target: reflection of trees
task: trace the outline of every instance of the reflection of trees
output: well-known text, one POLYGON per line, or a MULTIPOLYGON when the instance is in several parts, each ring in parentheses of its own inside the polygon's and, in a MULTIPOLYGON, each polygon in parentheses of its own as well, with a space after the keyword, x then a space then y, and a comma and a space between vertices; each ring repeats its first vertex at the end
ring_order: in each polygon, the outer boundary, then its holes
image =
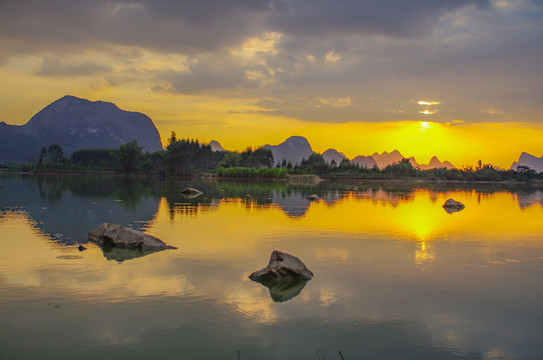
POLYGON ((278 181, 209 181, 198 179, 188 181, 180 179, 169 178, 163 184, 162 194, 167 200, 170 216, 173 220, 176 214, 185 216, 195 215, 203 211, 208 211, 224 199, 234 199, 248 208, 260 207, 267 208, 275 204, 289 216, 294 217, 304 216, 311 203, 305 197, 316 193, 327 205, 332 206, 338 201, 348 196, 386 203, 394 206, 413 200, 417 191, 422 190, 429 191, 436 200, 439 193, 456 192, 474 192, 483 196, 490 196, 496 192, 511 191, 536 192, 535 188, 531 186, 512 184, 448 183, 391 181, 381 182, 322 182, 314 186, 302 185, 293 185, 278 181), (192 187, 202 191, 203 195, 190 199, 179 192, 185 187, 192 187))
MULTIPOLYGON (((281 181, 209 181, 198 179, 167 178, 87 175, 66 176, 16 176, 21 195, 6 196, 3 200, 11 199, 5 205, 28 204, 29 209, 35 208, 34 218, 42 207, 50 207, 53 203, 59 204, 58 215, 58 223, 69 218, 75 224, 84 217, 89 224, 105 219, 104 212, 111 213, 113 202, 125 210, 116 210, 111 214, 132 213, 142 213, 144 207, 148 207, 147 213, 152 208, 150 201, 157 204, 160 198, 164 198, 172 220, 177 216, 192 216, 212 210, 222 201, 235 201, 248 209, 276 207, 280 208, 288 216, 297 218, 305 215, 311 203, 306 197, 312 194, 318 195, 326 205, 332 206, 346 197, 350 197, 385 203, 394 206, 413 200, 417 191, 428 191, 432 199, 437 199, 440 193, 455 192, 471 192, 476 196, 485 197, 500 192, 516 193, 521 207, 536 203, 543 203, 543 185, 533 184, 501 183, 500 184, 386 181, 360 182, 327 181, 314 185, 305 185, 287 184, 281 181), (195 198, 188 198, 181 193, 181 188, 191 187, 201 190, 203 194, 195 198), (101 202, 90 207, 90 202, 101 202)), ((133 221, 143 219, 135 218, 125 220, 126 225, 133 221)), ((53 209, 49 208, 49 223, 53 222, 50 217, 53 209)), ((62 229, 53 231, 62 234, 62 229)), ((154 214, 141 217, 147 219, 154 214)), ((111 217, 111 221, 118 220, 111 217)))
POLYGON ((5 209, 22 208, 45 234, 54 234, 57 241, 65 243, 86 242, 86 233, 103 222, 110 222, 128 226, 133 223, 142 224, 151 220, 156 214, 160 197, 160 183, 148 178, 135 178, 108 176, 94 176, 90 175, 82 176, 48 176, 44 175, 34 176, 9 175, 0 177, 2 183, 9 191, 5 192, 0 199, 0 213, 5 209))
POLYGON ((142 197, 147 196, 160 197, 160 183, 155 179, 148 177, 106 176, 101 176, 89 175, 83 176, 79 175, 71 176, 47 176, 41 175, 33 178, 38 187, 41 199, 57 202, 61 200, 63 192, 69 192, 75 195, 83 197, 108 197, 117 199, 122 201, 123 206, 132 208, 136 208, 139 204, 142 197))
POLYGON ((42 199, 46 199, 51 202, 60 202, 62 198, 62 194, 66 189, 61 182, 58 181, 53 178, 45 177, 46 178, 38 177, 37 176, 36 181, 37 185, 40 196, 42 199))

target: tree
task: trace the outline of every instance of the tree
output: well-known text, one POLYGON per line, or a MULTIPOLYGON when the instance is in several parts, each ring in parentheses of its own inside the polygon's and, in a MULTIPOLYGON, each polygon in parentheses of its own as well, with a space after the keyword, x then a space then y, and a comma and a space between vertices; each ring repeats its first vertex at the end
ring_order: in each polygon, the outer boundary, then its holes
POLYGON ((138 162, 140 155, 141 157, 143 147, 138 146, 136 139, 134 141, 120 145, 119 152, 121 167, 124 172, 129 173, 137 170, 138 162))
POLYGON ((57 144, 53 144, 48 147, 48 152, 47 150, 49 163, 53 165, 57 165, 61 164, 64 160, 64 158, 63 151, 61 146, 57 144))
POLYGON ((39 158, 38 165, 40 165, 40 166, 47 162, 47 151, 46 147, 42 147, 39 158))
POLYGON ((169 139, 168 140, 168 146, 169 146, 177 141, 177 139, 175 131, 171 131, 171 135, 169 139))

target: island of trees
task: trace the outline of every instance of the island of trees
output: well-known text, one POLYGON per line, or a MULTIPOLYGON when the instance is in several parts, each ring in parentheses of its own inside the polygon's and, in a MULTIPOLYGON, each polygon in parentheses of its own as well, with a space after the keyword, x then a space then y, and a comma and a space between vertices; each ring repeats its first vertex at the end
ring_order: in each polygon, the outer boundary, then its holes
POLYGON ((38 157, 16 168, 3 169, 38 173, 42 172, 62 172, 147 174, 161 176, 182 176, 207 175, 236 178, 282 179, 289 175, 311 174, 326 178, 367 179, 416 179, 462 181, 543 181, 543 172, 538 173, 527 166, 518 166, 516 170, 503 170, 479 161, 476 167, 467 166, 462 169, 452 169, 440 168, 425 170, 417 169, 406 159, 380 169, 376 166, 372 168, 361 167, 346 160, 338 164, 334 162, 327 164, 321 155, 315 153, 297 164, 293 164, 284 160, 275 162, 271 150, 264 148, 254 149, 250 147, 241 152, 221 151, 212 151, 211 146, 194 139, 178 139, 173 131, 165 149, 151 153, 143 152, 143 148, 134 141, 122 145, 117 149, 92 149, 75 151, 68 157, 64 156, 62 148, 55 144, 42 148, 38 157))

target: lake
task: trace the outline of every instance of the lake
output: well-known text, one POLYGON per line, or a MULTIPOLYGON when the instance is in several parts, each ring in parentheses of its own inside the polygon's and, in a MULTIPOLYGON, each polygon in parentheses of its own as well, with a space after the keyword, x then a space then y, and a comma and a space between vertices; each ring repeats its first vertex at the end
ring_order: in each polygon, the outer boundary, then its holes
POLYGON ((116 177, 0 175, 0 359, 465 359, 543 359, 543 191, 542 187, 511 185, 380 182, 370 183, 323 182, 316 186, 289 185, 279 182, 190 181, 116 177), (116 223, 152 234, 178 249, 146 254, 104 250, 86 240, 86 234, 103 222, 116 223), (299 257, 314 274, 313 280, 285 290, 270 289, 249 279, 249 274, 266 266, 273 249, 299 257), (450 197, 465 204, 464 210, 448 214, 441 206, 450 197), (205 192, 195 199, 182 196, 180 190, 189 185, 205 192), (308 201, 306 196, 316 193, 322 200, 308 201), (82 243, 88 250, 77 250, 82 243))

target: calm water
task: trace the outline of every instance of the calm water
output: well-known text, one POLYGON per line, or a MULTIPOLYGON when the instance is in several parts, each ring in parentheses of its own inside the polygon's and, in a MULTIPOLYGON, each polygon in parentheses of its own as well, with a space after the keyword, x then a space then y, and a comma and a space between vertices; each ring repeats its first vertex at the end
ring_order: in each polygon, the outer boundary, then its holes
POLYGON ((154 181, 149 179, 0 176, 0 359, 342 359, 467 359, 543 359, 543 189, 500 186, 455 186, 390 183, 324 184, 314 187, 264 183, 154 181), (146 255, 105 252, 85 239, 86 233, 102 222, 112 222, 148 232, 179 248, 146 255), (248 274, 265 266, 274 249, 298 256, 316 276, 310 282, 279 294, 285 301, 275 302, 267 288, 248 279, 248 274), (466 209, 449 215, 441 206, 450 196, 466 205, 466 209), (201 189, 205 194, 190 200, 178 192, 188 185, 201 189), (315 192, 324 199, 313 203, 304 198, 315 192), (79 243, 89 248, 80 253, 79 243))

